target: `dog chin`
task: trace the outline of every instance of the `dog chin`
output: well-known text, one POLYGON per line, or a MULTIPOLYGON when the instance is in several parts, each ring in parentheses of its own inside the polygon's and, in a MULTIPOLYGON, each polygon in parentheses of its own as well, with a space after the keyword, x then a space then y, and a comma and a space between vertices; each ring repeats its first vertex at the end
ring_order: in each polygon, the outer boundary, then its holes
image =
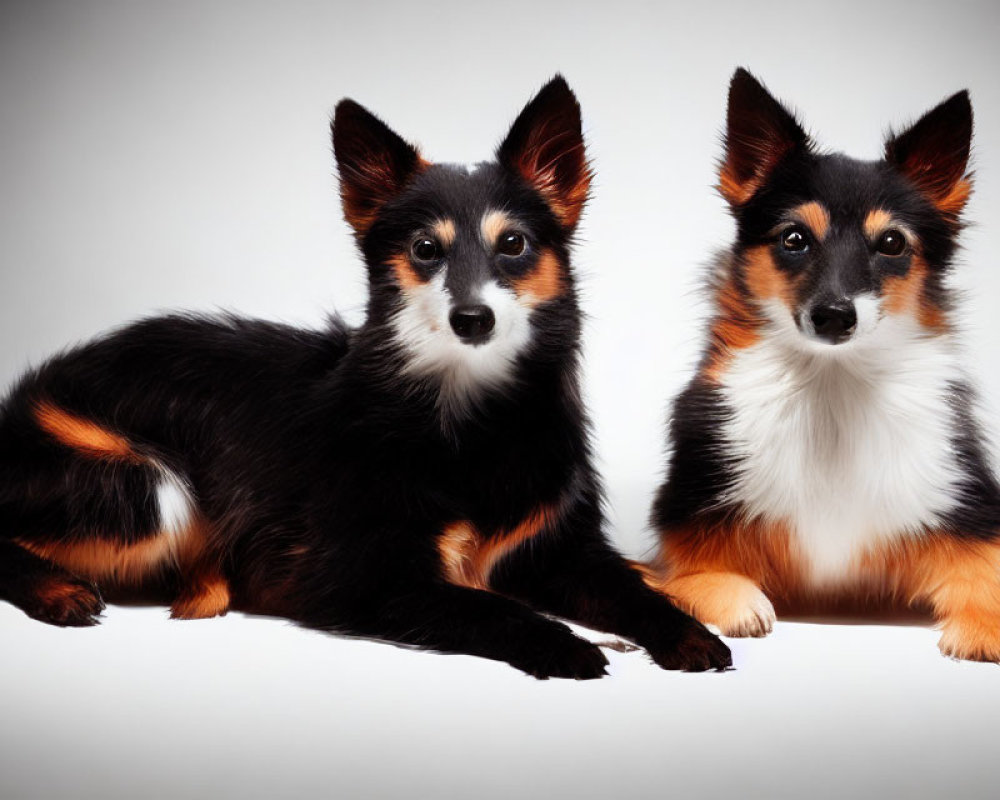
POLYGON ((491 283, 481 289, 481 300, 493 310, 496 321, 494 329, 488 339, 475 343, 464 342, 452 331, 448 319, 451 303, 450 296, 444 285, 444 275, 439 275, 427 284, 405 291, 403 304, 393 320, 397 342, 406 356, 405 374, 438 384, 438 406, 446 416, 458 418, 466 415, 485 394, 510 386, 515 380, 517 360, 530 341, 530 310, 510 291, 491 283))

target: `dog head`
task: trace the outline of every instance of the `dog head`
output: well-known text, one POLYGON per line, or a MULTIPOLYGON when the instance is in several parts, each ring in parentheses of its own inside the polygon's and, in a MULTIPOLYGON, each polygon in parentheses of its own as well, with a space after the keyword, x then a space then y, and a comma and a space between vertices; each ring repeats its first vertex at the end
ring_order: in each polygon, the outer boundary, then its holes
POLYGON ((871 162, 818 153, 794 116, 745 70, 736 71, 730 87, 724 158, 720 165, 719 189, 733 211, 738 230, 730 284, 726 289, 749 325, 756 320, 778 331, 796 347, 832 357, 887 340, 893 330, 922 335, 946 330, 947 302, 943 279, 954 252, 962 212, 971 190, 971 176, 967 173, 972 131, 972 112, 967 92, 955 94, 900 133, 887 137, 882 160, 871 162))
POLYGON ((579 326, 567 249, 588 195, 590 176, 583 143, 579 104, 565 81, 557 75, 527 104, 498 148, 495 161, 469 169, 447 164, 432 164, 372 114, 351 100, 343 100, 337 107, 332 127, 345 218, 353 228, 367 265, 370 288, 368 322, 403 352, 406 373, 440 384, 440 401, 457 411, 489 388, 503 387, 515 379, 517 362, 526 357, 553 358, 576 346, 579 326))

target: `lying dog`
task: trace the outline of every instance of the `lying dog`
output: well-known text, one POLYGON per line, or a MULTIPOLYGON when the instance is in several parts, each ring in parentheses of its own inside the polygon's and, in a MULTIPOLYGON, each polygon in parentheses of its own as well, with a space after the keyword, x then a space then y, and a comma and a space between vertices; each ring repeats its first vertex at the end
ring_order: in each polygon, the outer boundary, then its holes
POLYGON ((332 129, 344 209, 367 265, 370 289, 366 323, 354 331, 335 319, 326 331, 301 330, 262 321, 177 315, 141 321, 53 359, 20 380, 0 413, 0 596, 40 620, 61 625, 91 625, 104 606, 99 588, 165 582, 176 591, 171 613, 180 618, 209 617, 237 608, 286 616, 309 626, 505 661, 536 677, 597 678, 608 662, 599 649, 541 611, 633 638, 664 668, 702 670, 730 664, 726 645, 643 583, 604 538, 599 481, 593 469, 577 378, 580 321, 568 248, 588 193, 590 179, 575 96, 557 77, 523 110, 491 163, 465 169, 429 163, 373 115, 349 99, 338 104, 332 129))

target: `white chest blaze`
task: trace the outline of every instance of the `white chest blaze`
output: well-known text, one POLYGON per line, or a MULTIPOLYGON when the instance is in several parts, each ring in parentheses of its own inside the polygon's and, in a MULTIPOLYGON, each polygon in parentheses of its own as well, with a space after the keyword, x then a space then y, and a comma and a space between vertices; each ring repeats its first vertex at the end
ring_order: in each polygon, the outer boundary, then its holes
POLYGON ((960 471, 952 441, 951 383, 961 378, 951 337, 926 335, 913 320, 903 317, 880 317, 869 335, 836 347, 806 343, 777 309, 771 309, 775 324, 757 344, 737 353, 724 376, 722 391, 733 414, 723 427, 725 446, 738 465, 736 481, 727 500, 738 502, 753 516, 787 524, 813 583, 823 585, 851 579, 853 560, 866 549, 899 537, 916 536, 939 524, 956 503, 960 471))

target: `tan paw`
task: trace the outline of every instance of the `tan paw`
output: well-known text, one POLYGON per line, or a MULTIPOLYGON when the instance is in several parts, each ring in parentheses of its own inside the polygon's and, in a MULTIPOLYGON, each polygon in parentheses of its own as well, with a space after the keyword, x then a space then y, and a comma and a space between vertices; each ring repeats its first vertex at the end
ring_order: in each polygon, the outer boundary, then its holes
POLYGON ((202 580, 184 590, 171 606, 171 617, 179 619, 201 619, 224 615, 228 612, 231 600, 227 581, 222 576, 202 580))
POLYGON ((967 613, 945 620, 938 646, 943 655, 958 659, 985 662, 1000 662, 1000 619, 992 615, 988 616, 967 613))
POLYGON ((713 572, 692 574, 669 580, 663 587, 663 591, 672 597, 678 605, 704 624, 715 626, 724 636, 739 637, 762 637, 771 632, 776 618, 773 606, 758 586, 747 577, 734 573, 713 572))

